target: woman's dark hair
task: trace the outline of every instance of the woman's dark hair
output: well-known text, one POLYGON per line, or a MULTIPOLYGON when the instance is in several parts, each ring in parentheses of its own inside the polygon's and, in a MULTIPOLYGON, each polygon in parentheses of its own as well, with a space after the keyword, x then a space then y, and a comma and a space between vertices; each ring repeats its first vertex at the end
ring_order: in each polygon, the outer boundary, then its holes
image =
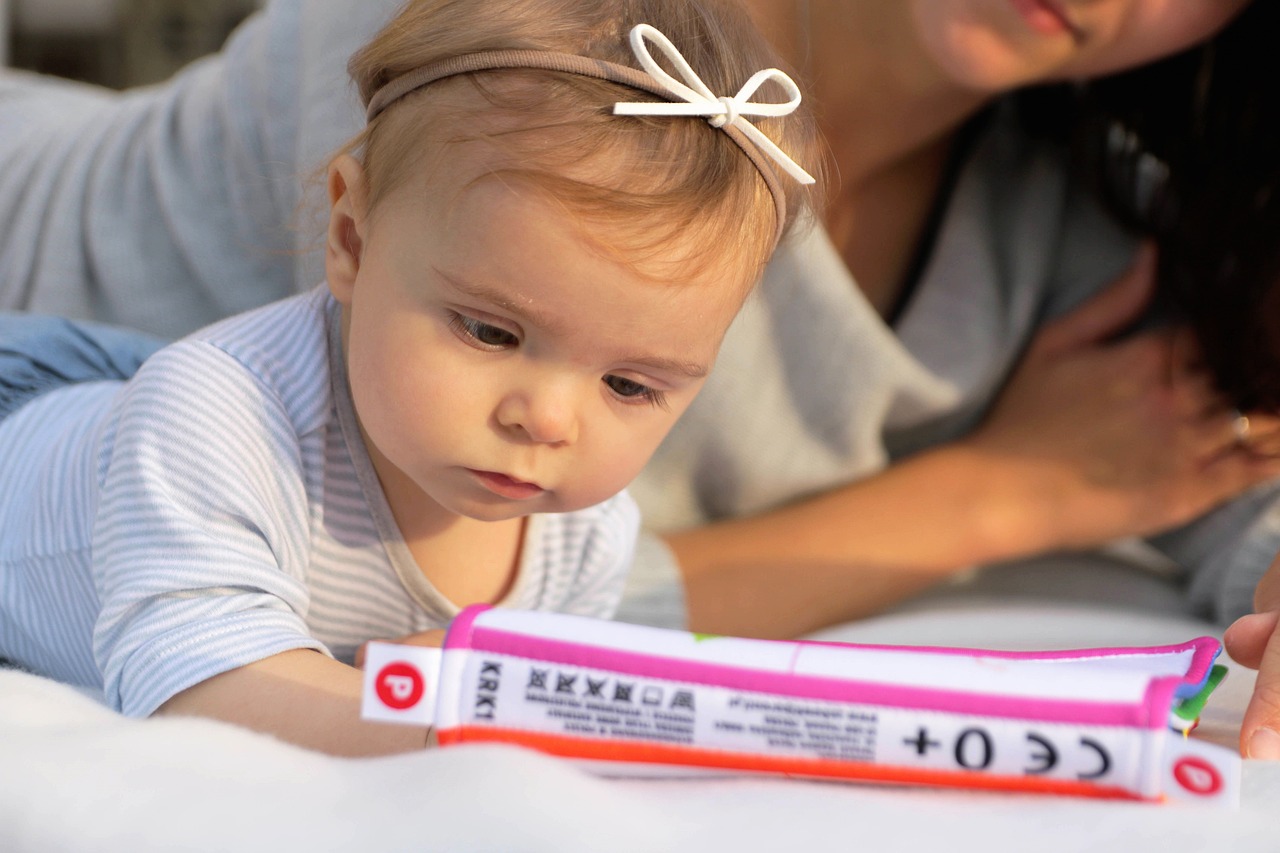
POLYGON ((1193 327, 1221 392, 1238 408, 1280 410, 1280 53, 1275 42, 1280 33, 1280 2, 1256 0, 1210 42, 1160 62, 1090 84, 1083 92, 1085 155, 1103 198, 1121 219, 1158 242, 1160 289, 1193 327))

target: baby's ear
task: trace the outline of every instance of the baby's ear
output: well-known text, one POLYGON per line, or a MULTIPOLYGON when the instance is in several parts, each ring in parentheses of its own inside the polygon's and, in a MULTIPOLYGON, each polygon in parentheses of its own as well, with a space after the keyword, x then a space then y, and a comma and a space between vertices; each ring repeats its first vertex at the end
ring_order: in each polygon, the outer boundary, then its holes
POLYGON ((327 184, 330 209, 326 243, 325 271, 328 285, 335 299, 344 306, 349 306, 360 265, 367 221, 367 184, 363 167, 352 157, 344 153, 333 160, 328 169, 327 184))

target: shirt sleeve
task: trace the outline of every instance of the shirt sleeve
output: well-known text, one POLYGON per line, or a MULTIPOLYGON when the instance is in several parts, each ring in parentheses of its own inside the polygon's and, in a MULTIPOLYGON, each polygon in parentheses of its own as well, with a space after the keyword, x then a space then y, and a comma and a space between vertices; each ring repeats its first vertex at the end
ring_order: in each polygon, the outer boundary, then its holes
POLYGON ((297 107, 282 95, 294 66, 285 57, 271 58, 272 20, 265 15, 234 35, 225 52, 195 63, 162 86, 119 94, 30 75, 4 76, 0 98, 0 201, 0 306, 122 324, 172 338, 218 318, 293 292, 288 213, 297 199, 290 151, 297 107), (279 118, 269 125, 260 118, 268 113, 279 118))
POLYGON ((26 73, 0 71, 0 310, 30 310, 107 321, 172 339, 223 317, 308 289, 321 279, 325 203, 323 169, 328 159, 363 126, 362 109, 344 68, 351 54, 396 11, 402 0, 366 0, 352 4, 272 0, 235 31, 221 51, 194 63, 160 85, 119 92, 26 73))
POLYGON ((148 716, 171 696, 214 675, 290 649, 309 648, 328 653, 309 633, 304 619, 310 602, 305 582, 310 543, 306 455, 297 427, 271 387, 223 351, 207 343, 183 342, 153 355, 121 394, 114 438, 99 461, 101 497, 93 529, 93 572, 101 609, 94 633, 94 656, 103 676, 107 703, 128 715, 148 716))
POLYGON ((1256 585, 1280 552, 1280 482, 1259 487, 1182 527, 1154 538, 1151 543, 1188 571, 1188 592, 1192 604, 1210 618, 1224 625, 1253 611, 1252 599, 1256 585))

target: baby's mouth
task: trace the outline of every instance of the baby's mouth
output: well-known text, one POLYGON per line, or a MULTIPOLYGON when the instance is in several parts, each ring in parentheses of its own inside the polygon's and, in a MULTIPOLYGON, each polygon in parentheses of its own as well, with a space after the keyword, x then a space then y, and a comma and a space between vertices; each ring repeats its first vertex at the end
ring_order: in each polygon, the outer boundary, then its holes
POLYGON ((482 485, 490 491, 502 497, 514 500, 526 500, 537 496, 545 492, 544 488, 535 483, 523 481, 498 472, 484 471, 473 469, 467 469, 482 485))

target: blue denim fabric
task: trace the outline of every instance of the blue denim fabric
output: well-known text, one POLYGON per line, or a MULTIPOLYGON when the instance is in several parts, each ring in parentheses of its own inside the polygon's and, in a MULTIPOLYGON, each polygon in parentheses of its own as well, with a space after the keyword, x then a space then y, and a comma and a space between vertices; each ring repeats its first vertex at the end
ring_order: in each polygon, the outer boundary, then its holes
POLYGON ((50 316, 0 312, 0 421, 40 394, 73 383, 131 377, 146 358, 165 344, 162 340, 129 330, 50 316))

